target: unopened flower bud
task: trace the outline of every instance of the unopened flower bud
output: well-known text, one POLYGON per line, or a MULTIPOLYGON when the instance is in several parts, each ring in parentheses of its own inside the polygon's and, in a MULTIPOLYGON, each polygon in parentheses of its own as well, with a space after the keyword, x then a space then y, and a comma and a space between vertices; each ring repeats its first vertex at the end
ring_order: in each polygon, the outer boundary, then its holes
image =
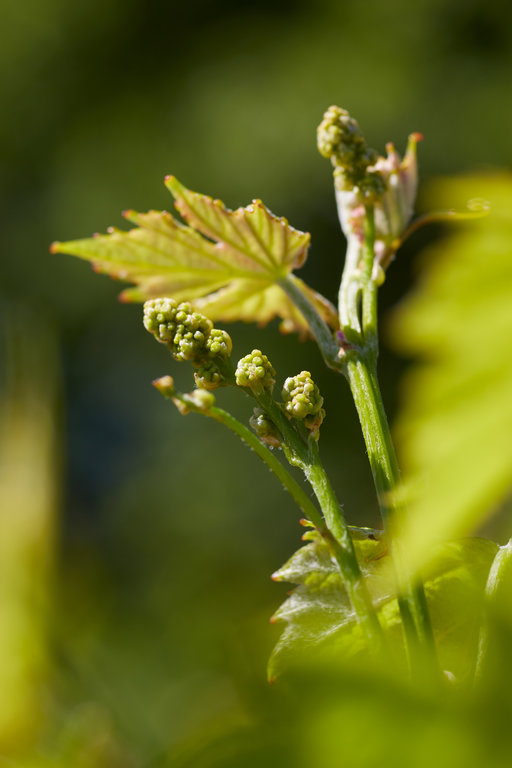
POLYGON ((264 411, 256 407, 250 419, 250 425, 259 437, 261 441, 272 447, 278 447, 281 445, 281 441, 279 433, 275 425, 264 411))
POLYGON ((253 350, 250 354, 244 357, 238 362, 235 374, 237 385, 260 391, 267 390, 271 391, 275 382, 275 371, 267 356, 263 354, 260 350, 253 350))
POLYGON ((214 390, 226 383, 222 373, 215 361, 208 361, 193 372, 196 386, 208 390, 214 390))

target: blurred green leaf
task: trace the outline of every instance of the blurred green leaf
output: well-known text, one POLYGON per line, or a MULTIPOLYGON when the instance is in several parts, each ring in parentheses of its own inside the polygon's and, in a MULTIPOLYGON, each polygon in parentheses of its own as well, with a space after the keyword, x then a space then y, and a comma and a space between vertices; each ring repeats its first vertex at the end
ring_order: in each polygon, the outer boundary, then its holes
POLYGON ((57 415, 60 374, 54 336, 42 317, 22 305, 7 305, 0 315, 0 651, 0 755, 11 755, 21 743, 30 744, 37 739, 42 728, 41 713, 45 696, 43 689, 50 674, 49 648, 47 642, 51 617, 51 591, 53 584, 56 521, 59 502, 59 433, 57 415))
POLYGON ((474 669, 483 604, 485 587, 491 565, 498 550, 498 545, 489 539, 481 538, 465 538, 444 543, 433 564, 429 566, 425 580, 425 590, 430 612, 441 668, 452 673, 458 681, 464 680, 474 669))
MULTIPOLYGON (((273 616, 273 621, 284 621, 287 625, 269 661, 269 677, 275 678, 288 668, 307 658, 312 648, 315 656, 334 653, 345 659, 359 655, 367 650, 365 639, 358 626, 337 566, 324 540, 315 532, 305 534, 310 541, 293 555, 285 565, 273 575, 275 581, 287 581, 298 585, 273 616)), ((440 663, 458 679, 464 678, 474 667, 480 614, 478 602, 482 595, 491 564, 498 548, 495 543, 487 539, 467 538, 445 544, 425 575, 425 590, 431 614, 440 663)), ((369 537, 354 541, 358 558, 381 623, 390 639, 392 652, 397 658, 402 656, 400 617, 385 541, 369 537)))
MULTIPOLYGON (((343 655, 352 655, 362 651, 366 646, 365 638, 359 629, 337 566, 323 538, 313 530, 304 536, 310 541, 296 552, 273 576, 274 581, 285 581, 298 585, 274 615, 272 621, 286 621, 286 627, 272 654, 269 663, 269 678, 275 678, 290 664, 296 663, 296 658, 315 647, 315 654, 322 645, 334 646, 343 655)), ((363 538, 354 541, 363 574, 368 578, 368 584, 375 604, 392 599, 393 595, 390 579, 386 576, 381 580, 377 564, 386 551, 384 541, 372 538, 363 538)), ((393 619, 398 623, 398 612, 393 619)))
MULTIPOLYGON (((136 282, 137 288, 125 290, 121 298, 138 301, 153 297, 171 296, 179 300, 194 300, 196 307, 214 320, 232 321, 237 320, 254 321, 264 325, 277 315, 282 318, 281 329, 286 332, 296 330, 304 334, 309 330, 306 322, 285 293, 276 283, 304 263, 311 235, 292 228, 285 219, 276 217, 258 199, 248 206, 232 211, 226 208, 221 201, 190 191, 171 176, 166 178, 166 185, 175 197, 177 209, 190 226, 183 225, 167 212, 150 211, 144 214, 128 211, 123 215, 138 227, 127 232, 112 228, 109 234, 88 239, 53 244, 52 251, 69 253, 91 261, 97 270, 117 278, 136 282)), ((328 301, 295 277, 297 285, 327 321, 336 326, 336 312, 328 301)))
POLYGON ((502 174, 491 176, 475 176, 439 181, 431 185, 427 201, 432 208, 447 207, 463 208, 470 198, 483 198, 490 202, 490 215, 466 225, 458 225, 442 243, 430 248, 422 260, 423 272, 419 286, 395 313, 391 327, 393 342, 401 350, 421 357, 406 378, 404 399, 396 431, 406 473, 405 489, 411 505, 404 543, 412 569, 419 568, 427 561, 437 542, 458 536, 470 534, 492 514, 510 491, 512 474, 512 356, 510 352, 512 323, 512 175, 502 174))

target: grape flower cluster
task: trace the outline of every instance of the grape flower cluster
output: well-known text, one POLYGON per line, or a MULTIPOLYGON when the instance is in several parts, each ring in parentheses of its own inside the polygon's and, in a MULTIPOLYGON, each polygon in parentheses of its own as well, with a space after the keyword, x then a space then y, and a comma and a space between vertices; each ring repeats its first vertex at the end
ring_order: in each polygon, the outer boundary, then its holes
POLYGON ((222 363, 228 359, 232 350, 231 338, 226 331, 214 328, 212 321, 200 313, 193 310, 192 306, 186 302, 179 303, 171 298, 158 298, 144 302, 144 326, 160 342, 165 344, 175 359, 181 361, 189 361, 197 369, 194 374, 197 386, 210 391, 226 383, 222 363))
POLYGON ((323 408, 323 399, 317 386, 313 381, 309 371, 303 371, 299 374, 286 379, 282 391, 282 398, 285 412, 289 418, 293 418, 302 421, 315 437, 319 436, 318 431, 325 417, 325 412, 323 408))
POLYGON ((235 373, 236 385, 243 387, 247 387, 256 392, 262 392, 266 390, 271 392, 275 383, 275 377, 276 373, 267 356, 262 353, 261 350, 255 349, 249 354, 239 360, 235 373))
POLYGON ((401 158, 392 143, 386 144, 386 156, 382 157, 374 150, 368 147, 358 124, 347 111, 332 105, 325 113, 317 131, 317 143, 320 154, 329 159, 334 167, 334 178, 338 211, 341 225, 350 245, 352 237, 362 242, 364 235, 365 206, 370 205, 374 206, 375 228, 375 254, 378 260, 385 268, 393 256, 412 216, 417 188, 417 173, 416 144, 423 137, 417 133, 410 134, 406 154, 401 158))

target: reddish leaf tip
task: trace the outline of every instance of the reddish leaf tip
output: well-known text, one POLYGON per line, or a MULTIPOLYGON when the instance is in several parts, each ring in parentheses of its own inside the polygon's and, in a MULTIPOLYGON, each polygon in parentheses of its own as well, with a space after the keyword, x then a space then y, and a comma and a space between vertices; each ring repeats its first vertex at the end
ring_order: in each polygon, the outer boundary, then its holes
POLYGON ((61 243, 59 241, 56 241, 52 242, 49 248, 49 253, 54 254, 60 252, 61 243))

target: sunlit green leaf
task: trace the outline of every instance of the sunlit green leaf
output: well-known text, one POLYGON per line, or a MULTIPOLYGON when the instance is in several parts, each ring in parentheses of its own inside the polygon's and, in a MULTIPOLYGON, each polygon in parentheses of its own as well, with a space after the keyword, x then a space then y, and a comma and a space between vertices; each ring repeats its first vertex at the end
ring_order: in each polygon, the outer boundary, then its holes
MULTIPOLYGON (((141 301, 154 297, 171 296, 179 300, 192 300, 198 309, 214 320, 267 322, 277 315, 282 319, 281 330, 307 332, 307 326, 302 316, 284 292, 276 283, 304 264, 311 235, 292 228, 285 219, 274 216, 259 199, 247 206, 231 212, 221 201, 190 191, 170 175, 165 183, 175 198, 175 206, 189 226, 185 225, 166 212, 152 211, 145 213, 126 211, 123 216, 138 227, 126 232, 112 227, 107 235, 98 235, 93 238, 53 244, 52 251, 69 253, 93 262, 95 269, 116 278, 133 282, 137 287, 125 290, 122 295, 123 300, 141 301)), ((334 326, 337 322, 335 310, 330 303, 295 277, 297 284, 327 322, 334 326)))
POLYGON ((463 208, 468 200, 477 196, 490 201, 490 215, 464 225, 455 225, 445 240, 429 248, 421 263, 422 271, 418 287, 396 312, 390 329, 397 348, 420 358, 406 378, 403 405, 396 430, 411 506, 405 547, 413 568, 420 567, 428 558, 436 542, 474 532, 504 500, 512 487, 512 266, 512 175, 466 177, 438 182, 430 189, 429 202, 439 207, 463 208))
MULTIPOLYGON (((307 535, 310 541, 293 555, 290 560, 272 576, 276 581, 286 581, 298 585, 274 615, 273 620, 287 623, 269 662, 269 676, 274 678, 312 653, 315 658, 323 653, 336 654, 343 660, 365 653, 368 649, 350 605, 336 562, 331 556, 325 541, 315 532, 307 535)), ((467 538, 445 544, 425 574, 425 589, 431 615, 440 663, 458 679, 464 678, 472 669, 475 661, 480 614, 479 605, 491 564, 498 548, 496 544, 486 539, 467 538)), ((400 616, 389 566, 390 562, 384 541, 373 538, 354 540, 359 561, 381 624, 389 638, 391 653, 402 656, 400 616)))

